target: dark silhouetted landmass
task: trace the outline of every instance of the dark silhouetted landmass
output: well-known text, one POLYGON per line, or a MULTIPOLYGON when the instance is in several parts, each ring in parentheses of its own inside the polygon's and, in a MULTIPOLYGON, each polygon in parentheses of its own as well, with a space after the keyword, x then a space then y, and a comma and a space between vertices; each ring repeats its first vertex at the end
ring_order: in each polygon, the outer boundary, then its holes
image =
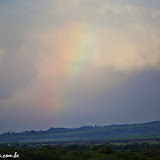
POLYGON ((85 126, 78 128, 51 128, 45 131, 27 131, 19 133, 13 133, 15 132, 9 133, 5 133, 0 135, 0 143, 9 143, 14 142, 27 143, 36 142, 34 143, 49 142, 83 142, 90 142, 97 141, 102 142, 100 141, 119 142, 119 143, 124 142, 131 141, 136 142, 141 141, 145 142, 145 140, 158 141, 160 140, 160 121, 157 121, 153 122, 137 124, 127 124, 121 125, 99 126, 85 126))

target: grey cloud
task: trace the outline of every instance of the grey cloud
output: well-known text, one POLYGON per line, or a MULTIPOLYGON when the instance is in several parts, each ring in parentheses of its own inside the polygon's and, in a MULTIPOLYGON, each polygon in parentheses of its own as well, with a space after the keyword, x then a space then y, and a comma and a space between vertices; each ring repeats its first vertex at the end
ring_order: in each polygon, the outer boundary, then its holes
POLYGON ((160 25, 159 20, 160 16, 159 7, 160 2, 156 0, 151 1, 147 0, 128 0, 111 1, 109 0, 80 0, 82 1, 71 0, 67 1, 63 0, 18 1, 0 1, 0 20, 1 24, 0 33, 0 113, 0 118, 1 132, 13 130, 19 131, 29 129, 45 129, 51 126, 69 126, 120 123, 140 122, 154 120, 159 120, 159 96, 160 92, 159 83, 160 46, 159 31, 160 25), (97 51, 90 65, 90 70, 84 69, 81 74, 70 79, 66 76, 67 72, 63 67, 64 64, 57 64, 58 58, 65 55, 60 52, 68 50, 62 46, 70 40, 67 40, 74 31, 74 27, 70 27, 72 23, 79 24, 86 23, 91 29, 90 34, 96 35, 96 43, 93 48, 97 51), (45 99, 47 104, 58 95, 62 92, 63 107, 59 111, 55 111, 50 105, 40 104, 38 100, 49 95, 49 99, 45 99), (57 40, 58 36, 62 41, 57 40))

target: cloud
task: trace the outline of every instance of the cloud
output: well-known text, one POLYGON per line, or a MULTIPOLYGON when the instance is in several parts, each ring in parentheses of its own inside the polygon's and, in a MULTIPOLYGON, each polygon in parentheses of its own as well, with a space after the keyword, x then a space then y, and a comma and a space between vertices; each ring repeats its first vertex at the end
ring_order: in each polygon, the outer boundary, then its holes
POLYGON ((4 49, 1 49, 0 47, 0 65, 2 60, 3 59, 4 49))
POLYGON ((99 66, 106 67, 114 68, 114 69, 126 72, 135 71, 141 71, 147 69, 158 69, 160 68, 159 63, 160 65, 160 42, 159 38, 157 38, 159 34, 158 30, 154 30, 154 28, 149 27, 146 25, 143 29, 143 25, 137 24, 135 24, 135 26, 125 31, 117 29, 113 30, 113 29, 102 32, 103 37, 100 37, 99 42, 101 42, 100 46, 97 50, 97 55, 95 58, 95 64, 99 64, 99 66))
MULTIPOLYGON (((160 40, 159 23, 160 13, 158 8, 152 3, 148 1, 126 1, 122 0, 114 2, 101 0, 100 1, 92 0, 84 0, 80 1, 74 0, 67 1, 59 0, 51 1, 53 0, 43 1, 38 2, 40 3, 28 1, 24 3, 16 1, 15 3, 7 3, 3 4, 3 10, 0 10, 0 17, 2 24, 0 40, 1 44, 0 48, 5 48, 5 50, 0 49, 0 76, 1 74, 0 88, 1 124, 5 121, 4 126, 6 130, 10 128, 17 130, 37 128, 49 127, 53 124, 61 125, 60 124, 68 125, 87 123, 93 123, 97 112, 99 114, 98 118, 103 117, 102 121, 97 119, 97 123, 104 121, 116 121, 108 113, 115 113, 119 120, 124 118, 122 112, 127 109, 122 105, 128 106, 129 102, 124 102, 125 97, 120 100, 117 97, 126 93, 126 84, 132 81, 133 77, 146 72, 159 71, 160 57, 160 40), (119 108, 114 107, 120 103, 119 108), (86 117, 82 120, 82 114, 86 117), (75 122, 73 122, 72 118, 76 118, 75 122), (105 112, 109 117, 105 116, 105 112), (8 17, 2 15, 9 15, 8 17)), ((130 121, 128 116, 126 121, 130 121)))

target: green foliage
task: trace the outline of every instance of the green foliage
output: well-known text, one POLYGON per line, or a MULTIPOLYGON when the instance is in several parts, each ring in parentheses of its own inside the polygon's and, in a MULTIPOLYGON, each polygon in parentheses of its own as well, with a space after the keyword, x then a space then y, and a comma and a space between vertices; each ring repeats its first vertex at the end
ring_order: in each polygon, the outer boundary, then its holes
POLYGON ((24 146, 12 147, 0 145, 0 154, 2 155, 7 153, 14 154, 14 152, 17 152, 20 156, 19 160, 160 160, 160 144, 156 144, 152 145, 150 144, 145 143, 141 144, 136 144, 120 146, 115 146, 107 144, 99 145, 90 145, 92 146, 86 145, 70 145, 64 146, 60 145, 56 146, 49 146, 41 147, 43 146, 36 147, 32 147, 32 148, 26 145, 24 146), (112 148, 117 148, 115 149, 112 148))

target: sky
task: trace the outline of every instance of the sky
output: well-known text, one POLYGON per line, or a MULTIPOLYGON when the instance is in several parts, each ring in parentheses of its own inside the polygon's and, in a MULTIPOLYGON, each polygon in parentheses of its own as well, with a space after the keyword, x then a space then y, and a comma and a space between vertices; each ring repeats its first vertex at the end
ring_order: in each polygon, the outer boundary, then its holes
POLYGON ((26 130, 44 130, 53 127, 77 127, 87 125, 104 125, 134 123, 140 123, 160 120, 160 60, 160 0, 154 0, 81 0, 38 0, 34 1, 28 0, 0 1, 0 133, 11 131, 20 132, 26 130))

